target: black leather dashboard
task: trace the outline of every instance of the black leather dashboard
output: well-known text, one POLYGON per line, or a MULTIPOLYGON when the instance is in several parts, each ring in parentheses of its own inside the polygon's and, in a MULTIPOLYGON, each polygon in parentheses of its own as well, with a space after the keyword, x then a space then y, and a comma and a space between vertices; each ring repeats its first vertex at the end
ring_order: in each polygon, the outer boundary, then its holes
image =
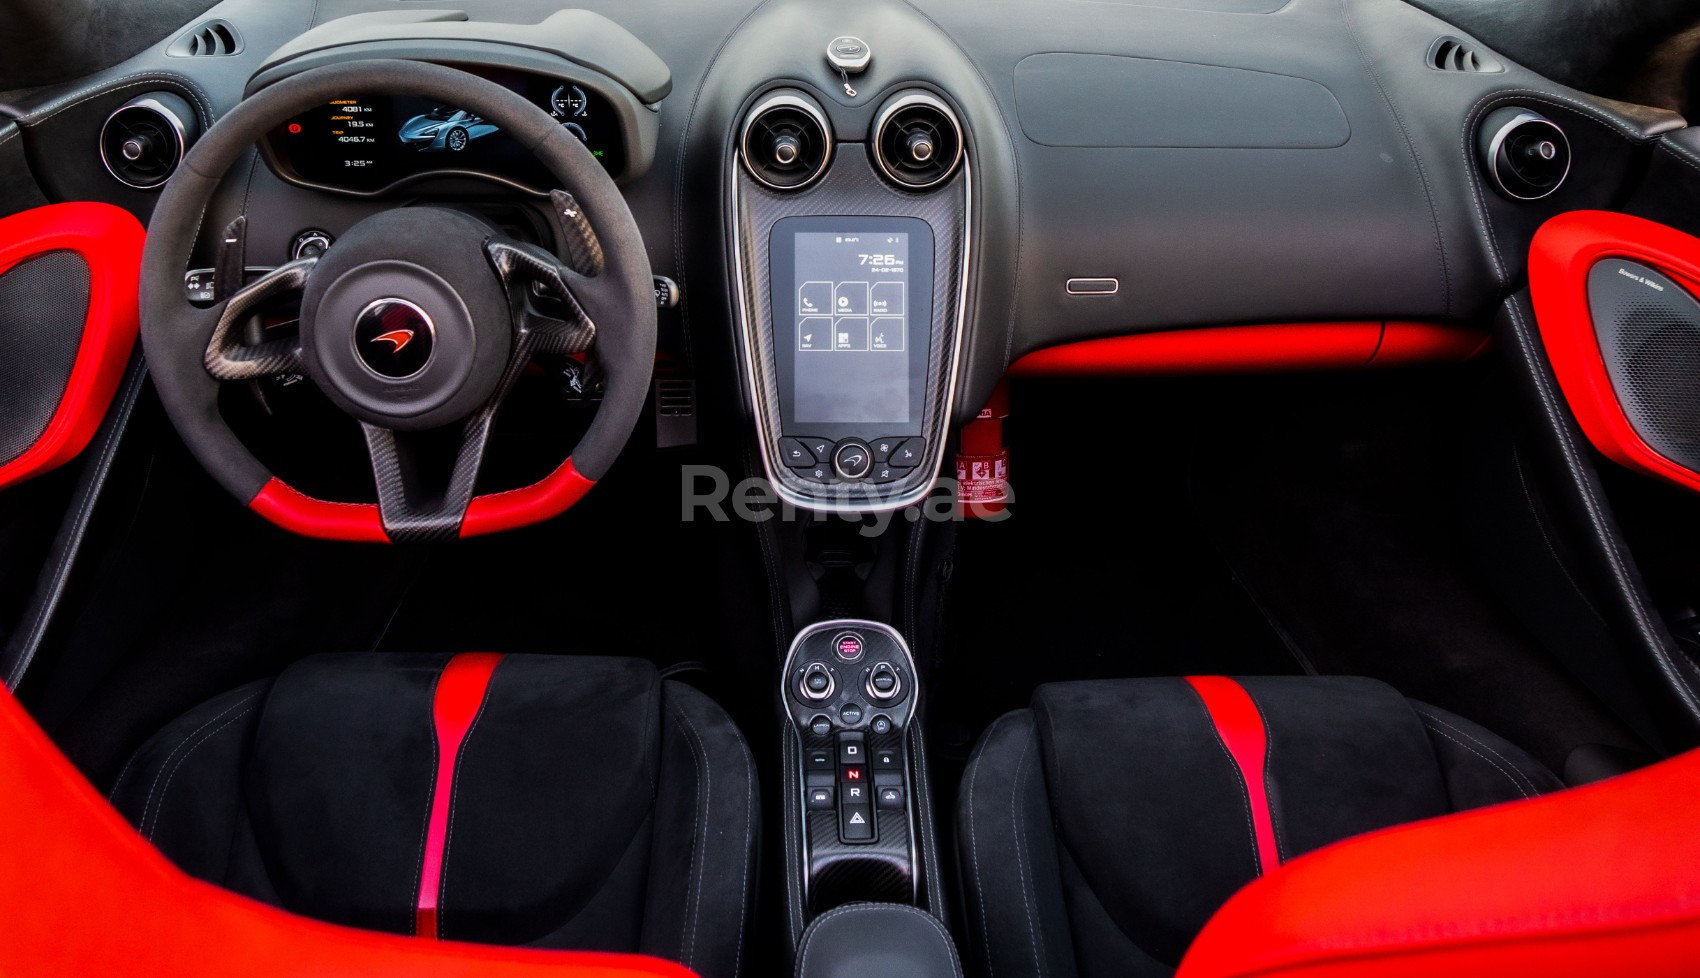
MULTIPOLYGON (((894 87, 919 85, 947 96, 962 115, 975 168, 975 245, 957 418, 973 413, 1013 358, 1036 348, 1084 338, 1183 326, 1362 319, 1481 321, 1521 278, 1521 255, 1535 226, 1557 211, 1619 202, 1641 185, 1657 139, 1684 124, 1676 116, 1586 97, 1508 62, 1497 72, 1437 71, 1425 58, 1437 38, 1463 34, 1402 0, 876 0, 831 6, 805 0, 583 0, 646 45, 672 75, 670 91, 645 90, 656 127, 652 165, 622 188, 642 229, 655 271, 684 283, 686 349, 731 328, 722 201, 730 141, 743 112, 761 92, 787 85, 815 93, 842 142, 865 141, 874 108, 894 87), (1564 125, 1575 147, 1574 174, 1557 196, 1532 204, 1513 203, 1487 190, 1474 160, 1473 129, 1484 114, 1504 103, 1526 104, 1564 125), (866 38, 875 54, 852 99, 820 56, 826 40, 842 33, 866 38), (1070 295, 1064 282, 1078 276, 1119 278, 1115 295, 1070 295)), ((22 112, 20 138, 0 137, 0 167, 21 145, 47 198, 111 200, 146 216, 152 195, 116 184, 95 158, 95 137, 106 115, 136 93, 159 88, 183 94, 207 125, 237 102, 267 58, 311 28, 353 13, 467 10, 473 18, 526 26, 562 10, 562 4, 523 0, 496 5, 370 0, 227 0, 206 13, 237 26, 246 43, 233 57, 168 57, 171 38, 94 78, 9 99, 22 112)), ((251 263, 276 265, 301 227, 345 228, 383 204, 321 193, 281 181, 256 155, 226 183, 206 226, 249 214, 251 263)))

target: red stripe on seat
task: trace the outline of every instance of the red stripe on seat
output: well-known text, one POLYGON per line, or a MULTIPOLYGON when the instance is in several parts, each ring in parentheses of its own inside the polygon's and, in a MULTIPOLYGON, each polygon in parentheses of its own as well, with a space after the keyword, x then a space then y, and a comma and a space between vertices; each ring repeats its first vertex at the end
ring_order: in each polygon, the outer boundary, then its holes
POLYGON ((437 763, 416 907, 416 936, 438 940, 437 905, 446 849, 446 840, 459 751, 484 702, 491 676, 502 656, 494 653, 465 653, 452 657, 440 676, 434 693, 433 720, 437 742, 437 763))
POLYGON ((1222 743, 1236 764, 1245 787, 1251 812, 1254 837, 1262 873, 1267 874, 1281 865, 1274 833, 1271 809, 1265 783, 1265 768, 1267 756, 1267 734, 1261 715, 1250 695, 1238 682, 1225 677, 1187 677, 1186 681, 1198 692, 1222 743))

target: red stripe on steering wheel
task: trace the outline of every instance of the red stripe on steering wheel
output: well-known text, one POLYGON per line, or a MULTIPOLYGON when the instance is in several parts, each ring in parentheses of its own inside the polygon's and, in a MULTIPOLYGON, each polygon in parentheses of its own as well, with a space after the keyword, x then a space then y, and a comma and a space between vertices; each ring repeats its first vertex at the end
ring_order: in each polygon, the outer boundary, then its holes
MULTIPOLYGON (((264 518, 294 533, 315 538, 359 542, 390 543, 376 504, 330 502, 307 496, 274 476, 249 503, 249 507, 264 518)), ((557 516, 579 501, 596 483, 580 474, 570 457, 545 479, 523 488, 475 497, 469 505, 458 534, 463 539, 527 526, 557 516)))

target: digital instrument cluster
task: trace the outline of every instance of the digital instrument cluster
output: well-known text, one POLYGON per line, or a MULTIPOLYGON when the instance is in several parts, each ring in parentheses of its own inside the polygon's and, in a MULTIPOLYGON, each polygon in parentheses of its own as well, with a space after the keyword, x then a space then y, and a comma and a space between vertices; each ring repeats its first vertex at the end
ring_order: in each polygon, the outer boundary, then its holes
MULTIPOLYGON (((368 96, 353 92, 289 120, 268 134, 268 157, 274 169, 285 179, 319 188, 362 194, 374 194, 433 175, 472 175, 542 192, 554 183, 541 163, 498 126, 468 111, 429 99, 404 96, 368 96)), ((611 175, 618 177, 626 166, 625 142, 619 116, 605 97, 581 84, 568 80, 516 71, 468 67, 471 72, 501 84, 544 109, 585 145, 611 175)))

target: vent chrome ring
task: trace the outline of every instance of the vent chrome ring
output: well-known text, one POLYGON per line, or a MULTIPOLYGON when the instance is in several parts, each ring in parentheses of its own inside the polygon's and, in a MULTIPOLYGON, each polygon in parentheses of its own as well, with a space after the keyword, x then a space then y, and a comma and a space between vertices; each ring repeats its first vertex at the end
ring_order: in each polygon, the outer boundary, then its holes
POLYGON ((152 93, 131 99, 112 112, 102 124, 99 139, 99 154, 104 167, 111 176, 128 187, 141 190, 157 189, 166 182, 183 159, 196 128, 193 114, 176 96, 164 93, 152 93), (123 164, 113 160, 112 126, 139 113, 149 113, 163 124, 163 129, 169 133, 169 143, 163 147, 150 146, 133 138, 118 142, 116 152, 124 159, 123 164), (156 163, 159 172, 143 175, 139 168, 148 162, 149 151, 168 151, 156 163))
POLYGON ((758 182, 774 190, 795 191, 809 186, 825 172, 831 160, 834 146, 831 126, 823 111, 812 100, 797 92, 780 91, 763 100, 746 115, 739 142, 740 151, 746 172, 758 182), (814 166, 794 182, 775 180, 756 161, 773 156, 782 166, 790 166, 809 155, 800 143, 786 142, 765 151, 754 144, 753 138, 758 132, 758 124, 767 116, 785 110, 801 113, 815 128, 820 145, 814 166))
POLYGON ((923 91, 911 91, 891 99, 882 107, 873 124, 871 142, 876 166, 889 180, 905 189, 915 191, 931 189, 947 181, 957 170, 965 151, 965 135, 956 114, 942 99, 923 91), (932 176, 919 180, 908 174, 889 157, 885 144, 886 129, 901 112, 917 108, 931 109, 948 125, 954 146, 946 144, 942 151, 935 141, 929 140, 912 148, 918 162, 925 164, 935 171, 932 176))

